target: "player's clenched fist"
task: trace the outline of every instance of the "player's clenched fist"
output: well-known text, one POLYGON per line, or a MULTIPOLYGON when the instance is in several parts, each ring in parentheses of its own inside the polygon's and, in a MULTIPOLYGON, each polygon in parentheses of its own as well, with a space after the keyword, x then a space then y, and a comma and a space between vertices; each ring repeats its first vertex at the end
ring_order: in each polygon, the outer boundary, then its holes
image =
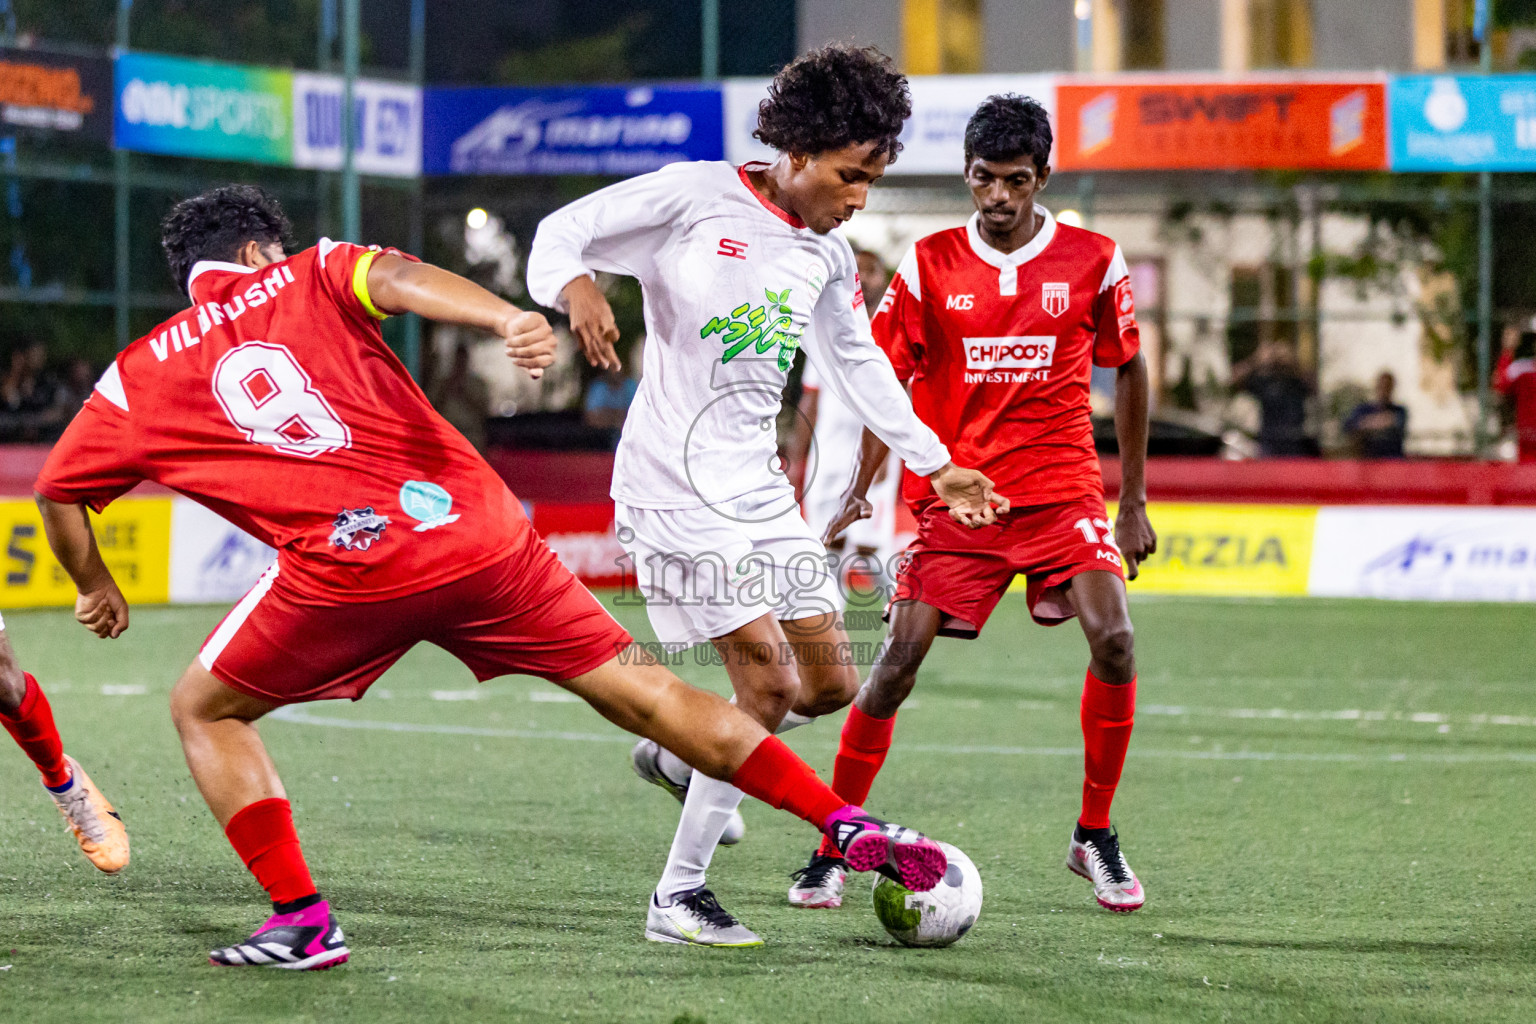
POLYGON ((561 294, 566 303, 572 332, 581 344, 586 357, 593 366, 604 369, 621 369, 621 364, 614 347, 620 336, 610 304, 591 278, 582 275, 568 283, 562 290, 561 294))
POLYGON ((948 508, 951 518, 960 523, 974 529, 997 522, 997 514, 1008 512, 1011 506, 1008 499, 995 493, 990 479, 978 471, 949 463, 929 477, 935 492, 948 508))
POLYGON ((543 369, 553 362, 556 351, 557 341, 552 329, 543 315, 533 311, 518 311, 507 318, 501 329, 507 356, 517 365, 525 369, 536 379, 542 376, 543 369))
POLYGON ((75 606, 75 619, 100 638, 117 638, 128 628, 129 618, 127 603, 114 581, 108 583, 96 591, 78 594, 75 606))

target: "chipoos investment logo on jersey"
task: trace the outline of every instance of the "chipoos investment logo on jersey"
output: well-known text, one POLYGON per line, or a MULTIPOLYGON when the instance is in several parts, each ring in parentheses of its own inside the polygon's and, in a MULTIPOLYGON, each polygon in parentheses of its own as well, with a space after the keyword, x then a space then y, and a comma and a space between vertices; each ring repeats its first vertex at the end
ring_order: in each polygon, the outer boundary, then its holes
POLYGON ((1057 339, 1053 336, 1036 336, 982 337, 963 339, 967 370, 965 377, 967 383, 1018 382, 1047 379, 1057 339))

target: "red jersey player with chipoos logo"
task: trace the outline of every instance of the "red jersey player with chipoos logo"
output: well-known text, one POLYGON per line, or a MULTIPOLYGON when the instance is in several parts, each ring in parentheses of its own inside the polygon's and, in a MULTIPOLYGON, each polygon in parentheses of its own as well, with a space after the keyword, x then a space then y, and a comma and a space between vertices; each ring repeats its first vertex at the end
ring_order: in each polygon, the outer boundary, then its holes
MULTIPOLYGON (((924 489, 908 480, 903 493, 918 520, 918 536, 898 574, 886 644, 848 713, 835 765, 834 790, 854 802, 866 796, 890 746, 896 711, 914 686, 918 668, 936 636, 975 638, 1016 575, 1026 576, 1028 605, 1036 622, 1051 626, 1078 617, 1091 652, 1081 705, 1086 761, 1081 813, 1069 843, 1067 867, 1092 881, 1098 903, 1113 911, 1132 911, 1144 904, 1144 891, 1122 854, 1108 815, 1132 728, 1136 674, 1124 577, 1155 549, 1156 539, 1145 510, 1148 376, 1139 341, 1126 263, 1117 244, 1104 236, 1059 223, 1033 200, 1049 179, 1050 127, 1045 110, 1033 100, 1009 95, 989 97, 970 118, 965 137, 965 174, 978 212, 964 226, 924 237, 905 255, 872 323, 873 332, 911 392, 914 408, 962 462, 984 472, 1013 507, 994 526, 956 530, 924 489), (1107 519, 1089 412, 1089 376, 1093 365, 1117 369, 1116 417, 1123 467, 1120 507, 1113 527, 1107 519)), ((823 844, 789 893, 798 906, 839 905, 845 873, 835 850, 823 844)), ((887 450, 866 430, 856 474, 828 537, 870 512, 864 495, 887 450)))
POLYGON ((663 744, 695 768, 814 823, 862 870, 886 870, 909 886, 930 890, 946 868, 944 852, 930 839, 847 806, 763 726, 720 698, 688 686, 646 655, 535 534, 515 497, 471 445, 436 412, 383 341, 378 321, 404 311, 497 333, 514 363, 537 375, 554 359, 554 336, 541 314, 519 310, 470 281, 399 253, 327 241, 289 256, 289 223, 274 199, 257 187, 231 185, 179 203, 163 224, 163 248, 192 305, 120 353, 52 452, 35 487, 51 547, 77 587, 76 619, 100 637, 118 637, 128 626, 127 604, 97 549, 86 509, 99 510, 144 479, 189 496, 279 550, 277 560, 213 632, 171 693, 171 709, 194 780, 234 848, 273 901, 273 916, 248 939, 210 953, 214 965, 325 969, 350 956, 341 929, 310 876, 282 785, 253 722, 286 703, 358 697, 414 644, 429 641, 457 656, 481 680, 516 672, 548 678, 585 699, 612 722, 663 744))

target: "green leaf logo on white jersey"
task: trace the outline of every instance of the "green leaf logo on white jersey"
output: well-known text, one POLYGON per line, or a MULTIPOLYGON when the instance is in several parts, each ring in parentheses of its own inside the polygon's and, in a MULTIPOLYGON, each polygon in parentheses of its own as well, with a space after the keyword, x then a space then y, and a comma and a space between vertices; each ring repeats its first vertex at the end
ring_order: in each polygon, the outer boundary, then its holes
POLYGON ((699 332, 702 339, 718 333, 725 347, 721 362, 727 363, 751 346, 761 355, 778 345, 777 365, 781 371, 788 373, 801 340, 801 332, 794 328, 789 300, 791 289, 786 288, 780 292, 765 289, 766 305, 754 307, 749 303, 744 303, 725 316, 712 318, 699 332))

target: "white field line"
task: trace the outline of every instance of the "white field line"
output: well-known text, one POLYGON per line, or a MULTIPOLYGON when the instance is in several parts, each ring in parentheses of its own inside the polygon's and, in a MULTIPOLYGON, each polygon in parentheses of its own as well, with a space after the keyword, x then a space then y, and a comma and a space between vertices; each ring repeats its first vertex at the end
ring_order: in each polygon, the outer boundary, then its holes
MULTIPOLYGON (((1131 757, 1185 760, 1296 762, 1356 764, 1411 763, 1461 764, 1509 763, 1536 764, 1536 753, 1526 752, 1447 754, 1398 752, 1382 754, 1323 753, 1268 751, 1242 751, 1152 750, 1132 747, 1131 757)), ((392 722, 343 718, 312 713, 300 705, 289 705, 274 712, 267 717, 295 724, 368 731, 593 743, 631 744, 635 739, 627 733, 597 733, 392 722)), ((1082 747, 1032 747, 997 745, 962 745, 902 743, 900 750, 945 755, 975 755, 1061 757, 1082 758, 1082 747)), ((829 749, 834 744, 829 740, 811 740, 807 745, 829 749)))

